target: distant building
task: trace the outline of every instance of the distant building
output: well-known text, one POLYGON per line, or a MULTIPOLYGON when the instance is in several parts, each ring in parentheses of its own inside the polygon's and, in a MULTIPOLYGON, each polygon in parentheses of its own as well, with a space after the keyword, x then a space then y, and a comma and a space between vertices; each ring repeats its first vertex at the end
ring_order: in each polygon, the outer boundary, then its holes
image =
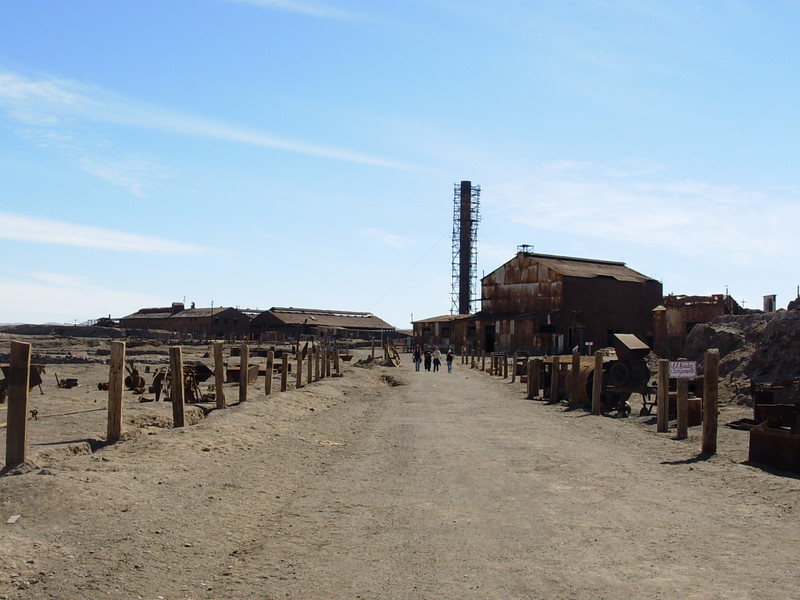
POLYGON ((465 346, 475 346, 475 321, 473 315, 445 315, 412 322, 413 329, 412 344, 423 346, 435 346, 443 348, 451 347, 460 353, 465 346))
POLYGON ((198 338, 223 339, 247 339, 250 335, 250 320, 261 311, 242 310, 230 307, 195 308, 194 304, 187 310, 182 302, 174 302, 171 307, 151 308, 143 308, 132 314, 119 319, 119 326, 126 329, 163 330, 198 338))
POLYGON ((731 296, 720 294, 715 294, 710 296, 669 295, 664 297, 662 303, 653 310, 653 318, 655 334, 654 351, 663 358, 674 359, 679 358, 684 348, 689 333, 694 326, 701 323, 708 323, 718 316, 744 314, 744 310, 731 296))
POLYGON ((286 307, 272 307, 254 318, 251 325, 252 334, 255 339, 268 340, 297 340, 303 335, 311 335, 320 338, 380 339, 394 336, 395 327, 368 312, 345 311, 286 307))
POLYGON ((613 345, 613 333, 632 333, 651 346, 654 338, 652 311, 662 300, 662 286, 658 281, 631 269, 621 262, 540 254, 521 251, 512 259, 481 279, 481 310, 473 315, 458 315, 421 320, 414 323, 414 343, 473 347, 477 351, 522 351, 540 355, 569 353, 576 345, 584 354, 589 350, 613 345))

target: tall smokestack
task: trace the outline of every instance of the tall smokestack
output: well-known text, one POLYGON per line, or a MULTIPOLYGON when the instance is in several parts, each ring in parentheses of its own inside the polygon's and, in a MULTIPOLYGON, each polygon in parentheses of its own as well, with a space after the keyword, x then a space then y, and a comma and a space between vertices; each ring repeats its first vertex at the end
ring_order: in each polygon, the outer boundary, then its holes
POLYGON ((473 224, 471 207, 472 189, 471 181, 461 181, 460 192, 460 215, 459 264, 459 281, 458 314, 467 314, 471 313, 471 290, 472 256, 473 252, 472 243, 472 236, 473 224))

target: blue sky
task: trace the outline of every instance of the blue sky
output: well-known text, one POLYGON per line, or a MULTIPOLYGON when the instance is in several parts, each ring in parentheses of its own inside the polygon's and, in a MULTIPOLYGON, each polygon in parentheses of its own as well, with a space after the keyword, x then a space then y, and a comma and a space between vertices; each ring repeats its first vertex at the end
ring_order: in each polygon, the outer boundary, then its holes
POLYGON ((287 306, 369 311, 404 329, 410 320, 450 313, 453 185, 467 178, 482 187, 477 274, 488 273, 513 257, 518 244, 531 244, 536 252, 616 260, 663 282, 665 294, 729 293, 748 307, 760 308, 763 294, 777 294, 780 308, 797 295, 800 201, 798 35, 800 4, 796 1, 496 1, 172 0, 121 2, 102 0, 0 0, 0 253, 0 322, 73 322, 178 302, 247 308, 287 306))

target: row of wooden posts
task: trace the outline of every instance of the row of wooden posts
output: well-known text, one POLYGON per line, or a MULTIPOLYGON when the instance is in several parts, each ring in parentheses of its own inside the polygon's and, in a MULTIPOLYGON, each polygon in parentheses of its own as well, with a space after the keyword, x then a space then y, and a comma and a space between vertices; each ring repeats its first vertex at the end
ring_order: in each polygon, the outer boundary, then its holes
MULTIPOLYGON (((31 344, 12 341, 8 377, 8 398, 6 452, 6 469, 23 463, 27 461, 27 426, 31 344)), ((126 342, 112 341, 111 348, 109 374, 108 401, 107 442, 112 443, 118 441, 122 434, 122 408, 126 342)), ((172 405, 174 427, 183 427, 185 423, 185 398, 182 347, 173 345, 169 348, 170 368, 170 398, 172 405)), ((308 347, 306 384, 333 376, 341 376, 338 350, 308 347)), ((215 397, 217 408, 225 408, 223 343, 214 342, 214 363, 215 397)), ((246 402, 248 393, 249 347, 244 342, 240 348, 239 402, 246 402)), ((265 384, 265 395, 271 395, 273 386, 273 371, 275 367, 275 356, 273 351, 268 351, 267 358, 265 384)), ((283 353, 280 362, 280 392, 287 391, 290 353, 283 353)), ((295 389, 303 386, 303 354, 299 350, 295 356, 295 389)))
MULTIPOLYGON (((702 404, 702 440, 701 453, 705 455, 717 453, 719 359, 718 349, 712 349, 705 352, 702 404)), ((669 360, 659 359, 657 372, 656 429, 657 433, 666 433, 669 429, 669 360)), ((504 353, 477 354, 466 349, 462 353, 462 364, 508 379, 508 355, 504 353)), ((675 439, 679 440, 688 438, 688 379, 677 377, 677 418, 675 439)), ((527 399, 538 399, 545 358, 528 358, 526 368, 527 399)), ((574 351, 571 358, 571 388, 567 394, 572 404, 579 395, 580 379, 578 375, 580 366, 580 352, 574 351)), ((593 377, 591 402, 591 415, 601 415, 602 377, 593 377)), ((594 352, 594 373, 603 373, 603 352, 594 352)), ((549 357, 551 373, 558 374, 561 357, 556 355, 549 357)), ((558 385, 551 385, 550 402, 554 404, 560 400, 558 385)), ((512 356, 511 382, 515 382, 518 360, 516 353, 512 356)))

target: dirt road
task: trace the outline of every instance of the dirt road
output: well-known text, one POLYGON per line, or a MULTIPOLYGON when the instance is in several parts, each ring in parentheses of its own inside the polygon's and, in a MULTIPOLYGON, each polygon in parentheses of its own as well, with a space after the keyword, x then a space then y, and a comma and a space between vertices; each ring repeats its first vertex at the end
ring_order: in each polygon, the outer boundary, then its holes
POLYGON ((212 413, 199 424, 179 430, 159 429, 87 455, 50 455, 27 473, 0 479, 0 598, 133 598, 508 599, 696 598, 713 599, 797 598, 800 581, 793 568, 799 543, 800 480, 741 464, 741 447, 701 461, 696 440, 681 443, 634 422, 601 418, 525 400, 523 388, 456 364, 454 374, 416 372, 406 364, 398 369, 349 367, 344 379, 330 379, 268 399, 256 392, 248 403, 212 413))

